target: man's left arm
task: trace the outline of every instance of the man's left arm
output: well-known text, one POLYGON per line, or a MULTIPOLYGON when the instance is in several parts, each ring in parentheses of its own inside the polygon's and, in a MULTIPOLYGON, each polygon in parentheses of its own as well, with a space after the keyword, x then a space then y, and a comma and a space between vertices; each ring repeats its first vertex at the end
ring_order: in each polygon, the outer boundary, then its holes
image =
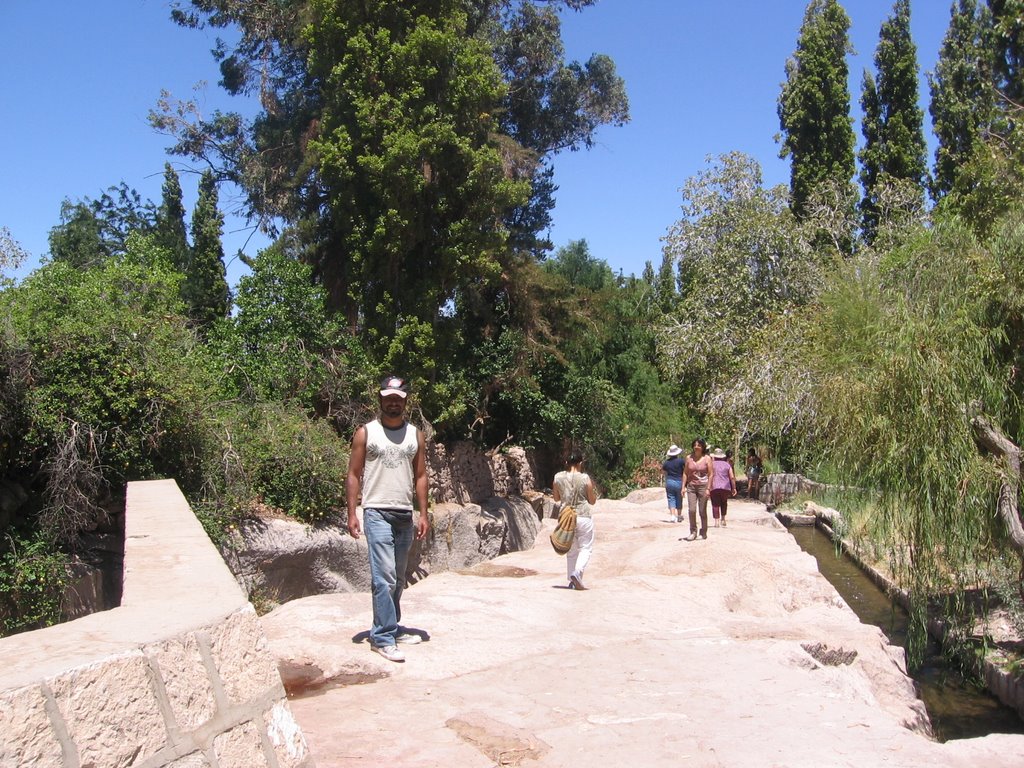
POLYGON ((419 512, 419 518, 417 523, 416 538, 421 541, 426 538, 429 529, 428 502, 429 485, 426 464, 426 452, 425 441, 422 431, 417 430, 418 447, 413 464, 416 502, 419 512))

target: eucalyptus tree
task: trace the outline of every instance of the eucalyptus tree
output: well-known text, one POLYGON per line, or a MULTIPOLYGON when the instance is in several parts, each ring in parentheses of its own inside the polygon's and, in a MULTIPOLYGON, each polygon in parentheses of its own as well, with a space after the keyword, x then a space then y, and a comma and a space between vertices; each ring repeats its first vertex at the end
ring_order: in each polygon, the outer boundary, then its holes
POLYGON ((951 7, 950 22, 943 40, 934 72, 929 75, 931 101, 929 109, 937 142, 932 173, 931 192, 933 200, 940 200, 955 189, 962 170, 980 146, 993 117, 995 94, 993 87, 993 59, 991 41, 991 18, 986 5, 975 0, 956 0, 951 7))
POLYGON ((753 334, 776 315, 811 299, 821 275, 817 257, 799 232, 784 185, 766 189, 762 184, 761 169, 755 160, 738 152, 718 157, 713 165, 687 181, 683 188, 682 217, 669 229, 664 245, 666 256, 678 266, 680 299, 658 326, 658 347, 663 366, 679 384, 699 398, 725 381, 750 352, 749 342, 753 334))
POLYGON ((877 71, 877 81, 865 71, 862 100, 864 145, 860 153, 863 196, 860 205, 864 237, 870 243, 876 236, 881 215, 880 200, 883 185, 903 182, 915 189, 919 201, 918 208, 923 210, 926 170, 926 148, 923 129, 923 113, 918 104, 918 70, 916 50, 910 31, 910 0, 896 0, 891 16, 882 24, 874 60, 877 71))
POLYGON ((811 0, 806 8, 795 53, 786 63, 786 78, 778 102, 782 146, 779 157, 791 159, 790 180, 791 205, 795 214, 802 218, 808 200, 817 186, 826 182, 846 183, 854 177, 854 145, 846 55, 851 49, 848 34, 850 19, 837 0, 811 0))
POLYGON ((594 54, 585 62, 566 62, 561 36, 560 6, 578 10, 594 4, 594 0, 575 0, 571 2, 524 2, 520 0, 492 0, 474 4, 479 10, 480 34, 489 39, 497 63, 508 87, 498 114, 500 133, 513 139, 521 150, 511 158, 531 180, 532 193, 528 202, 506 216, 512 247, 525 249, 538 256, 551 246, 537 236, 549 228, 554 201, 553 158, 559 151, 591 148, 598 128, 603 125, 622 125, 629 120, 628 101, 622 79, 617 75, 613 61, 606 55, 594 54))

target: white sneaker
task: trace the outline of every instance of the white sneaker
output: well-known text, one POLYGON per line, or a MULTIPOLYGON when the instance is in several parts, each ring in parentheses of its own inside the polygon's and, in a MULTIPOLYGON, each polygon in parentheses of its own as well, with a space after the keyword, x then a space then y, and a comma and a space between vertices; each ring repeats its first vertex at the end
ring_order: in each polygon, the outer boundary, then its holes
POLYGON ((396 662, 405 662, 405 657, 401 650, 394 645, 385 645, 383 646, 374 646, 372 650, 391 661, 396 662))
POLYGON ((397 635, 396 639, 397 643, 414 645, 415 644, 419 644, 423 642, 421 635, 414 633, 402 633, 397 635))

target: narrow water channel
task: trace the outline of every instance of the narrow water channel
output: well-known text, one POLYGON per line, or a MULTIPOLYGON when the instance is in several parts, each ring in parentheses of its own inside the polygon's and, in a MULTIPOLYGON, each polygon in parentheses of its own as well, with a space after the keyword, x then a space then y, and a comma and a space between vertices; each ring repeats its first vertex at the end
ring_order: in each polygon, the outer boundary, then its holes
MULTIPOLYGON (((959 672, 945 663, 937 644, 931 643, 923 666, 913 674, 919 695, 927 709, 937 740, 942 741, 983 736, 992 733, 1024 734, 1024 722, 1013 709, 1004 706, 991 694, 965 680, 959 672)), ((906 612, 892 601, 860 569, 849 557, 838 553, 828 536, 814 526, 792 526, 789 530, 803 550, 816 557, 819 570, 864 623, 878 626, 887 636, 891 644, 906 648, 908 620, 906 612)))

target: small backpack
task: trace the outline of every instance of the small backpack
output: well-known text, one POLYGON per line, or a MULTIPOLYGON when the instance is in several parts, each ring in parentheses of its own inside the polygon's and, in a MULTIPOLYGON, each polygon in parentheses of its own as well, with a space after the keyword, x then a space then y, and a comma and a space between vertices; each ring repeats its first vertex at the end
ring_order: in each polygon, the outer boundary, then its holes
POLYGON ((555 552, 560 555, 565 555, 571 548, 575 535, 577 514, 575 507, 578 503, 579 493, 579 487, 574 487, 572 500, 560 510, 556 526, 550 535, 550 541, 555 552))

